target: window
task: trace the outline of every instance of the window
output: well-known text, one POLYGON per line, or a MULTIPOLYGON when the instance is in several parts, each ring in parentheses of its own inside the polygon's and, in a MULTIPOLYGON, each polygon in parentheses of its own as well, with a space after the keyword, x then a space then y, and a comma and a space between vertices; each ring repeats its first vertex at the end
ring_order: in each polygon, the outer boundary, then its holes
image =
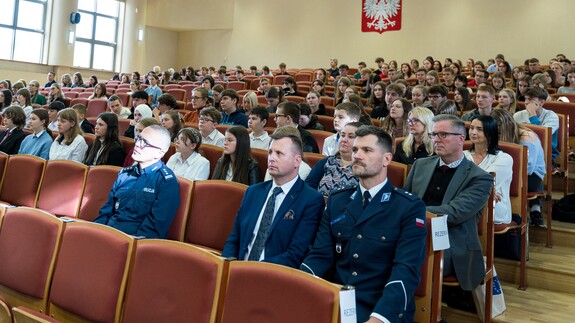
POLYGON ((73 66, 113 71, 115 67, 118 32, 121 13, 124 10, 121 2, 114 0, 78 0, 78 10, 81 16, 80 22, 77 26, 73 66))
POLYGON ((0 46, 0 59, 12 60, 36 63, 42 63, 43 59, 43 48, 46 19, 46 0, 2 0, 2 10, 0 10, 0 38, 2 41, 2 46, 0 46))

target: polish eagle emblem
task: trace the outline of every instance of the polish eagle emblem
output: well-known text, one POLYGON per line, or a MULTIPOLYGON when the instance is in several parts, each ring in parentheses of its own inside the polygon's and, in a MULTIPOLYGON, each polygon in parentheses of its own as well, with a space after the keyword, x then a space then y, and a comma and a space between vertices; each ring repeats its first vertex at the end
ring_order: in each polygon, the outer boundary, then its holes
POLYGON ((400 10, 400 0, 364 0, 364 15, 372 21, 366 23, 368 28, 373 28, 377 31, 384 31, 390 27, 394 27, 396 22, 391 20, 395 16, 398 14, 398 10, 400 10))

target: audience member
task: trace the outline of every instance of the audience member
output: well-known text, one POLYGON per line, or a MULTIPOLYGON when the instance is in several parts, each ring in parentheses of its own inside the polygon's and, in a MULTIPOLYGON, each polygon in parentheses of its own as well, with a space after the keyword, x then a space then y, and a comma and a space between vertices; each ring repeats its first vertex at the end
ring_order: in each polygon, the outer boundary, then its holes
POLYGON ((57 84, 57 81, 55 79, 56 74, 53 72, 51 71, 47 73, 47 81, 44 86, 44 88, 48 88, 53 84, 57 84))
POLYGON ((49 106, 52 102, 57 101, 62 102, 60 103, 65 104, 64 95, 59 84, 55 83, 53 83, 50 87, 50 91, 48 97, 47 103, 49 106))
POLYGON ((428 88, 428 97, 432 111, 434 111, 436 115, 437 114, 436 112, 441 102, 447 99, 448 93, 448 92, 447 88, 442 85, 433 85, 428 88))
POLYGON ((324 104, 320 102, 321 94, 313 90, 308 93, 306 97, 306 101, 310 108, 311 108, 311 112, 316 115, 328 115, 326 108, 324 104))
POLYGON ((209 179, 210 167, 210 162, 198 153, 202 143, 200 132, 193 128, 185 128, 180 130, 175 141, 176 152, 168 159, 167 166, 178 176, 183 177, 192 181, 205 180, 209 179))
POLYGON ((52 131, 58 131, 58 113, 65 108, 64 104, 58 101, 57 101, 50 103, 48 107, 49 120, 48 129, 52 131))
POLYGON ((162 95, 162 91, 158 85, 159 79, 158 75, 156 74, 148 74, 148 79, 150 86, 145 89, 145 91, 151 99, 151 107, 154 108, 158 105, 158 98, 162 95))
POLYGON ((273 86, 268 89, 268 90, 265 95, 265 98, 268 104, 269 105, 265 108, 267 109, 269 113, 275 113, 278 105, 279 105, 279 103, 283 102, 283 91, 280 91, 280 89, 274 86, 273 86))
POLYGON ((260 182, 260 170, 257 161, 251 156, 249 136, 246 127, 236 126, 232 126, 226 130, 224 145, 223 146, 224 150, 223 155, 217 162, 212 179, 216 179, 232 181, 247 185, 253 185, 260 182))
POLYGON ((250 187, 246 191, 232 230, 229 236, 222 253, 222 257, 234 257, 240 260, 262 261, 269 262, 291 267, 298 267, 312 242, 317 231, 318 225, 324 206, 322 195, 306 185, 298 176, 298 169, 303 157, 302 142, 295 133, 291 134, 281 132, 272 135, 272 141, 270 145, 268 157, 268 168, 273 179, 250 187))
POLYGON ((49 121, 49 115, 47 111, 43 109, 36 109, 32 111, 30 119, 29 126, 33 133, 29 135, 27 135, 21 143, 18 153, 21 154, 35 155, 44 159, 49 159, 49 154, 50 148, 53 142, 52 134, 51 130, 47 128, 49 121))
POLYGON ((47 103, 46 98, 44 95, 40 94, 39 90, 40 86, 39 82, 35 80, 33 80, 29 82, 28 87, 29 92, 30 90, 31 98, 31 103, 33 104, 37 104, 41 106, 46 104, 47 103))
POLYGON ((84 133, 93 134, 94 132, 94 125, 93 125, 85 118, 87 110, 86 106, 83 104, 75 104, 72 108, 76 113, 77 115, 79 126, 83 134, 84 133))
POLYGON ((335 106, 333 125, 334 123, 334 129, 336 132, 335 134, 325 139, 323 145, 322 154, 328 156, 332 156, 336 154, 339 147, 338 143, 339 139, 339 133, 347 123, 352 122, 356 122, 360 120, 361 114, 360 110, 358 106, 352 103, 343 103, 335 106))
POLYGON ((201 110, 200 114, 198 127, 200 131, 202 138, 203 143, 217 146, 223 148, 225 139, 224 135, 217 130, 216 126, 220 123, 222 116, 220 112, 214 108, 205 108, 201 110))
POLYGON ((398 143, 392 160, 398 162, 408 165, 412 165, 416 159, 428 157, 434 154, 434 149, 432 140, 428 135, 432 128, 433 124, 433 114, 429 109, 422 107, 414 107, 408 114, 407 124, 409 133, 405 139, 398 143))
POLYGON ((442 101, 437 108, 436 113, 436 115, 443 114, 450 114, 452 115, 459 116, 457 108, 457 104, 452 100, 447 99, 442 101))
POLYGON ((516 98, 515 93, 513 90, 509 89, 504 89, 499 92, 498 103, 498 104, 496 108, 500 108, 508 111, 512 113, 515 113, 517 109, 516 98))
POLYGON ((22 130, 26 124, 26 115, 20 106, 13 105, 2 111, 2 120, 5 130, 0 132, 0 151, 10 155, 16 154, 18 153, 22 142, 26 136, 23 130, 22 130))
POLYGON ((491 86, 487 85, 480 85, 477 90, 476 99, 477 108, 463 115, 462 118, 465 121, 470 121, 480 115, 491 115, 493 108, 492 104, 495 98, 495 90, 491 86))
POLYGON ((220 105, 222 112, 222 119, 221 124, 228 125, 240 125, 246 128, 248 127, 248 119, 244 112, 236 107, 239 101, 239 97, 236 91, 232 89, 227 89, 229 90, 224 90, 221 94, 221 98, 220 105))
POLYGON ((179 184, 174 173, 160 160, 168 150, 170 143, 170 136, 167 130, 158 125, 153 125, 144 129, 141 134, 137 137, 132 157, 137 163, 133 166, 122 169, 119 174, 109 194, 108 198, 94 222, 107 225, 134 236, 149 238, 166 238, 169 229, 180 203, 179 184))
MULTIPOLYGON (((140 118, 139 120, 134 127, 134 139, 138 139, 137 138, 143 130, 145 128, 152 125, 159 125, 158 121, 155 118, 151 117, 147 117, 143 118, 140 118)), ((124 160, 123 167, 126 167, 133 166, 135 161, 132 157, 132 156, 134 149, 133 147, 128 153, 125 158, 124 160)))
POLYGON ((250 141, 250 147, 253 148, 262 149, 267 151, 269 147, 269 143, 271 142, 271 138, 268 134, 268 132, 264 129, 267 123, 269 117, 269 113, 266 108, 260 107, 256 107, 249 113, 248 127, 251 131, 249 135, 250 141))
POLYGON ((83 138, 79 123, 78 116, 75 110, 71 108, 67 108, 58 112, 57 118, 59 135, 54 141, 51 146, 49 154, 49 159, 52 160, 61 160, 60 159, 76 161, 82 163, 84 159, 88 146, 83 138))
POLYGON ((103 83, 97 83, 93 88, 93 93, 94 94, 90 95, 88 99, 92 100, 93 99, 103 99, 107 100, 107 95, 106 85, 103 83))
POLYGON ((392 102, 390 106, 390 112, 388 116, 384 118, 381 124, 381 128, 390 135, 392 139, 400 137, 405 137, 409 133, 407 124, 408 114, 411 111, 412 107, 411 103, 407 100, 403 98, 399 98, 392 102))
POLYGON ((414 294, 419 284, 421 265, 425 257, 425 206, 419 198, 400 189, 394 188, 387 178, 387 170, 392 158, 392 145, 390 136, 381 129, 374 126, 362 126, 355 133, 357 137, 353 144, 353 174, 359 178, 359 186, 332 193, 329 199, 313 246, 301 265, 300 269, 321 278, 331 269, 335 269, 332 281, 338 284, 355 286, 357 320, 361 322, 413 321, 415 310, 414 294))
POLYGON ((123 107, 121 99, 116 95, 112 95, 108 100, 108 104, 110 111, 116 115, 118 119, 128 119, 132 113, 130 109, 126 107, 123 107))
POLYGON ((470 92, 468 91, 466 87, 458 87, 455 89, 454 96, 454 100, 457 105, 457 111, 459 115, 462 115, 469 111, 473 110, 473 105, 472 105, 470 92))
POLYGON ((363 124, 359 122, 349 122, 344 126, 340 132, 340 137, 338 143, 338 151, 333 155, 319 161, 312 169, 305 181, 310 187, 319 191, 324 197, 328 197, 333 192, 352 187, 356 187, 358 183, 358 178, 353 175, 352 170, 353 159, 352 156, 352 150, 353 142, 356 137, 354 132, 363 124))
POLYGON ((302 127, 298 125, 298 123, 300 116, 300 111, 298 105, 293 102, 287 101, 279 104, 275 115, 275 120, 277 127, 287 126, 291 126, 295 127, 299 130, 301 138, 303 144, 303 148, 304 152, 308 152, 319 153, 319 148, 315 139, 311 133, 302 127))
POLYGON ((257 96, 254 91, 249 91, 243 96, 242 103, 242 108, 245 114, 249 116, 251 110, 257 107, 258 107, 258 101, 257 96))
POLYGON ((146 118, 153 117, 152 111, 148 105, 146 104, 140 104, 135 107, 133 117, 134 115, 134 120, 130 121, 130 125, 126 131, 125 130, 124 136, 132 138, 135 138, 136 135, 135 130, 135 126, 142 118, 146 118))
POLYGON ((17 104, 17 105, 21 107, 26 116, 25 125, 27 125, 29 121, 30 117, 30 115, 33 109, 31 101, 31 95, 28 89, 24 88, 21 89, 16 92, 17 104))
POLYGON ((473 144, 471 150, 464 151, 465 157, 477 165, 486 172, 491 172, 495 173, 495 192, 494 199, 495 203, 494 210, 494 222, 508 224, 512 221, 512 212, 510 198, 510 186, 513 175, 513 160, 510 155, 500 150, 498 144, 498 129, 496 120, 492 116, 480 115, 471 121, 469 132, 469 138, 473 144))
POLYGON ((80 88, 84 88, 88 87, 84 83, 82 75, 80 72, 77 72, 73 74, 73 82, 70 87, 73 88, 82 87, 80 88))
POLYGON ((172 142, 174 142, 177 137, 179 132, 183 127, 183 123, 180 115, 177 111, 169 110, 163 114, 161 123, 163 127, 167 129, 170 133, 172 142))
POLYGON ((318 117, 314 114, 313 114, 309 105, 305 103, 299 103, 298 105, 300 109, 300 117, 298 122, 299 126, 300 126, 307 130, 324 130, 322 124, 318 122, 318 117))
POLYGON ((96 137, 93 143, 89 145, 83 163, 89 166, 102 165, 107 165, 122 166, 125 158, 123 148, 119 138, 118 119, 114 113, 108 112, 99 114, 95 127, 95 135, 96 137))
POLYGON ((465 158, 463 151, 463 144, 465 140, 465 123, 457 117, 452 115, 438 115, 433 120, 433 130, 428 134, 432 139, 437 157, 422 158, 415 161, 406 181, 404 189, 421 198, 427 206, 427 211, 447 217, 450 248, 444 251, 444 265, 443 272, 445 277, 455 275, 462 289, 466 291, 471 291, 477 287, 483 279, 485 274, 485 269, 481 245, 478 234, 477 222, 478 216, 488 199, 493 182, 493 177, 465 158))

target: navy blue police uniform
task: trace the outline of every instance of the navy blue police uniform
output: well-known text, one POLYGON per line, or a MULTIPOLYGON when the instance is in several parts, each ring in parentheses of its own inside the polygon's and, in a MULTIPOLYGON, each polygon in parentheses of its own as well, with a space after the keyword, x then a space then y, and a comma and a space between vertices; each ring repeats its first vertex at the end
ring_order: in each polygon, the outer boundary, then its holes
POLYGON ((108 225, 131 235, 149 238, 166 238, 167 234, 180 202, 179 189, 179 184, 173 172, 161 160, 141 170, 138 165, 123 168, 120 172, 99 215, 94 222, 108 225))
POLYGON ((420 268, 425 256, 426 231, 425 224, 426 213, 425 204, 416 196, 401 189, 395 188, 388 180, 364 210, 360 187, 344 189, 331 194, 326 207, 315 242, 300 268, 316 276, 322 277, 330 268, 335 267, 334 278, 329 280, 339 284, 355 286, 356 294, 357 317, 359 321, 367 321, 372 313, 379 314, 391 322, 412 322, 415 310, 414 295, 420 281, 420 268))

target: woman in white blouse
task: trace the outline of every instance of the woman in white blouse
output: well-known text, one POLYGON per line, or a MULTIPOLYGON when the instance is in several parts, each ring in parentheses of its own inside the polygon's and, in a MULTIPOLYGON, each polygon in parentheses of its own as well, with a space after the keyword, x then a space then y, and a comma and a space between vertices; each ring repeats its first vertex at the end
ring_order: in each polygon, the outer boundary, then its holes
POLYGON ((510 185, 512 180, 513 170, 513 160, 510 155, 500 150, 498 146, 498 130, 497 123, 493 117, 485 115, 481 115, 472 120, 469 130, 469 135, 470 139, 473 143, 472 149, 464 152, 465 156, 468 160, 472 161, 485 171, 495 173, 495 196, 494 223, 510 223, 512 219, 512 212, 510 200, 510 185))
POLYGON ((176 175, 193 181, 200 180, 206 180, 209 178, 210 164, 208 160, 198 153, 198 151, 201 145, 201 136, 198 130, 191 128, 184 128, 179 131, 175 140, 176 153, 169 158, 167 165, 176 175))
POLYGON ((67 108, 60 111, 57 118, 59 135, 53 143, 50 149, 49 158, 51 160, 72 160, 82 162, 88 147, 83 137, 80 129, 76 112, 71 108, 67 108))

